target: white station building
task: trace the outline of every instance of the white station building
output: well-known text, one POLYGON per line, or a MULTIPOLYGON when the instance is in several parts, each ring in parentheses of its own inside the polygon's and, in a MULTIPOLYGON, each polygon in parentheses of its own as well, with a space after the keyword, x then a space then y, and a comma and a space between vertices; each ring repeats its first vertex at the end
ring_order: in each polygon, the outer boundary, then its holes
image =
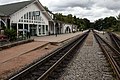
MULTIPOLYGON (((47 12, 39 1, 40 0, 29 0, 31 1, 27 1, 15 3, 3 5, 0 5, 0 30, 2 30, 2 27, 7 27, 11 29, 12 28, 16 30, 17 32, 17 36, 21 34, 24 35, 28 32, 26 31, 30 32, 31 36, 42 36, 52 34, 56 34, 56 32, 60 34, 63 33, 65 33, 65 31, 67 28, 68 27, 64 27, 64 25, 60 23, 56 22, 52 20, 52 16, 47 12)), ((72 32, 72 28, 71 26, 68 30, 71 32, 72 32)))

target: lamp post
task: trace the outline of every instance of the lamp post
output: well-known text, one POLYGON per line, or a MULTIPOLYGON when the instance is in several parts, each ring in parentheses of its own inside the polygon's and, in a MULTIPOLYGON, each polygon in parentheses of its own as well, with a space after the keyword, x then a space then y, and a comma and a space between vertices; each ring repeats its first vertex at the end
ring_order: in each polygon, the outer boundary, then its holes
POLYGON ((103 27, 102 31, 103 29, 103 34, 104 36, 104 27, 105 23, 104 20, 102 25, 101 26, 103 27))
POLYGON ((120 19, 118 19, 118 31, 120 31, 120 19))

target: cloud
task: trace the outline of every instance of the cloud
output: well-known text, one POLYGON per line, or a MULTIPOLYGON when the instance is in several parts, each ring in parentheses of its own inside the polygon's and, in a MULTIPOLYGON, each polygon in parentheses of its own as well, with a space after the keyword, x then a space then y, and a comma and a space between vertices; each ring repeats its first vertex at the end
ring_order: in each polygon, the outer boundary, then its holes
MULTIPOLYGON (((52 12, 57 13, 62 13, 66 15, 71 14, 76 15, 78 17, 83 18, 87 18, 91 20, 92 21, 97 20, 95 19, 103 18, 111 16, 117 16, 120 12, 120 0, 40 0, 40 2, 44 5, 42 6, 47 6, 52 12)), ((27 1, 25 0, 0 0, 0 4, 4 4, 9 3, 21 1, 27 1)))
POLYGON ((49 6, 53 6, 54 8, 54 6, 59 8, 63 8, 64 6, 64 8, 71 7, 78 7, 87 8, 91 7, 92 4, 94 4, 94 2, 90 0, 57 0, 55 1, 50 3, 51 5, 49 6))
POLYGON ((120 11, 120 7, 119 4, 120 6, 120 1, 118 0, 98 0, 100 1, 96 0, 66 0, 68 1, 64 0, 56 0, 56 2, 55 0, 53 4, 52 1, 50 6, 52 11, 56 13, 58 13, 56 12, 62 13, 66 15, 68 14, 72 14, 77 16, 81 18, 85 18, 83 17, 90 19, 92 21, 97 20, 95 19, 103 18, 111 16, 116 16, 118 15, 120 11))
POLYGON ((102 1, 102 0, 98 3, 96 3, 96 6, 102 7, 106 8, 110 10, 115 10, 116 11, 120 10, 120 0, 106 0, 102 1))
POLYGON ((0 0, 0 3, 1 5, 6 4, 18 2, 24 1, 28 1, 26 0, 0 0))

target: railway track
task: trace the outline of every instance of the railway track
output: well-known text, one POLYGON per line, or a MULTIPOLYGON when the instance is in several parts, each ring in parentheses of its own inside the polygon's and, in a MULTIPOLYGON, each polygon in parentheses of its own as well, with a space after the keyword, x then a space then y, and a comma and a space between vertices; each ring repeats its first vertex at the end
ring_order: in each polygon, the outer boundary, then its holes
POLYGON ((111 39, 113 44, 118 51, 120 52, 120 38, 111 32, 108 32, 109 35, 111 39))
POLYGON ((109 63, 110 64, 115 75, 115 78, 118 80, 120 80, 120 52, 115 48, 108 43, 106 41, 93 31, 95 37, 101 49, 105 55, 109 63))
POLYGON ((18 73, 13 76, 12 76, 7 80, 48 80, 50 75, 55 71, 55 68, 56 70, 63 61, 64 63, 64 59, 65 61, 67 57, 71 57, 68 55, 75 54, 74 51, 78 51, 77 50, 79 47, 83 42, 87 36, 89 32, 89 31, 83 34, 83 35, 78 37, 77 39, 73 40, 67 44, 62 47, 61 47, 53 52, 49 55, 39 61, 32 65, 22 71, 18 73))

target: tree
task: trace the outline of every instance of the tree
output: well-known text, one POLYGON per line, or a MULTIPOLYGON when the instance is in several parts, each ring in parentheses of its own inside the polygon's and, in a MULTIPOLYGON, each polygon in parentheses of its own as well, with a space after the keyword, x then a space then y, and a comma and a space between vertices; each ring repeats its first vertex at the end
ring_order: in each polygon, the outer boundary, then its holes
POLYGON ((51 13, 53 12, 49 10, 48 7, 44 6, 44 8, 47 12, 51 13))
POLYGON ((117 17, 117 22, 115 26, 115 31, 120 31, 120 13, 117 17))
POLYGON ((54 15, 54 20, 57 20, 62 21, 66 23, 70 23, 73 24, 78 25, 79 30, 80 29, 85 29, 83 30, 90 28, 90 21, 86 18, 82 19, 78 18, 76 18, 76 16, 71 15, 73 14, 63 15, 61 14, 63 13, 57 13, 55 14, 54 15))
POLYGON ((103 19, 102 18, 95 21, 94 26, 94 28, 98 30, 109 29, 113 27, 114 25, 114 28, 117 22, 116 18, 112 16, 108 17, 107 17, 103 19))
POLYGON ((74 21, 73 19, 74 22, 72 23, 76 24, 77 23, 77 19, 76 16, 73 17, 74 21))
POLYGON ((120 20, 120 13, 117 17, 117 20, 120 20))
POLYGON ((90 28, 90 21, 86 18, 83 19, 84 23, 85 27, 86 25, 86 29, 90 28))
POLYGON ((69 23, 74 23, 74 18, 73 20, 72 14, 68 14, 67 17, 68 24, 69 23))

